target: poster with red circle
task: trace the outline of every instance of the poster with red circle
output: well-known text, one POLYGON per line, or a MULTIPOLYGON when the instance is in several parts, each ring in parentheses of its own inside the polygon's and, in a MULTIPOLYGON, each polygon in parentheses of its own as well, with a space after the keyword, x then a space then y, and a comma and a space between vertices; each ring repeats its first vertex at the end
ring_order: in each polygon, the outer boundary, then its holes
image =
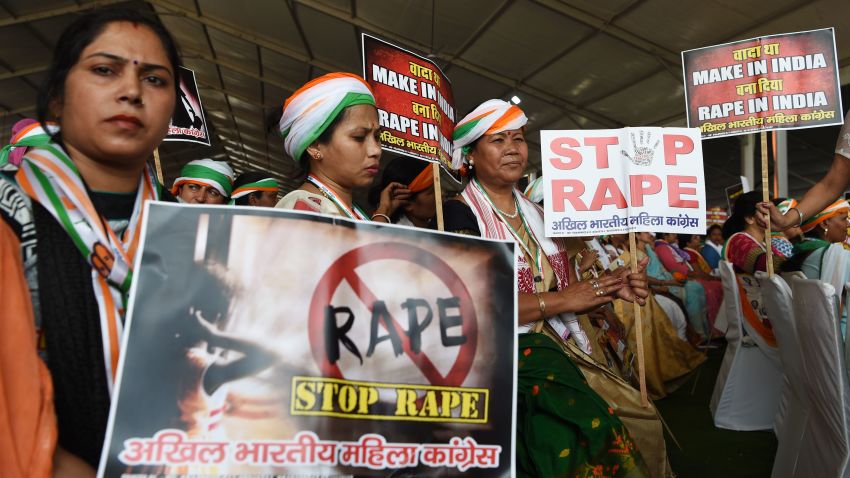
POLYGON ((275 209, 226 206, 209 207, 150 203, 136 264, 106 442, 99 472, 101 477, 158 476, 454 476, 508 477, 513 471, 516 374, 516 285, 513 243, 275 209))
POLYGON ((834 32, 832 28, 767 36, 690 50, 682 52, 682 57, 688 127, 700 128, 703 138, 743 134, 766 130, 795 129, 843 124, 843 115, 834 32))

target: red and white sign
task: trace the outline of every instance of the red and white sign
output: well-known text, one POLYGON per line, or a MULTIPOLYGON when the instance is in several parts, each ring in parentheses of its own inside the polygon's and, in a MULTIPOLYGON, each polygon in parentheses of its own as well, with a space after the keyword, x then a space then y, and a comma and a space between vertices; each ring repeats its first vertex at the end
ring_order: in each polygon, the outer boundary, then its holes
POLYGON ((544 184, 544 202, 546 233, 549 237, 584 236, 641 231, 704 234, 706 226, 705 182, 699 129, 653 127, 604 130, 541 131, 541 141, 544 184))
POLYGON ((682 59, 688 126, 699 128, 704 138, 743 134, 768 130, 808 128, 841 124, 843 120, 838 58, 833 27, 816 30, 760 37, 686 51, 682 52, 682 59))
POLYGON ((382 128, 380 137, 383 150, 441 164, 447 171, 451 171, 451 140, 456 118, 451 82, 436 63, 429 59, 364 33, 362 37, 363 67, 364 77, 374 91, 380 124, 382 128))

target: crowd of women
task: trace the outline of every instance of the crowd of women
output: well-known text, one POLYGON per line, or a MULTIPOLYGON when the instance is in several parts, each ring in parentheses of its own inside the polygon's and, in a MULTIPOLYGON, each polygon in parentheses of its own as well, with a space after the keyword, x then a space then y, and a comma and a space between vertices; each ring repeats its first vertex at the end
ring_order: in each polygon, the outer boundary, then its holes
MULTIPOLYGON (((38 120, 16 124, 11 145, 0 154, 0 196, 9 207, 0 210, 0 303, 4 304, 0 346, 0 475, 10 477, 93 476, 101 451, 118 358, 121 329, 145 201, 272 206, 424 228, 433 227, 436 201, 431 168, 403 157, 393 160, 378 179, 381 154, 380 131, 374 95, 362 78, 348 73, 330 73, 306 83, 286 100, 278 126, 286 152, 307 173, 305 182, 276 202, 279 185, 263 172, 248 172, 236 179, 227 164, 204 159, 187 164, 170 190, 158 183, 147 161, 166 134, 176 97, 175 71, 180 62, 174 41, 157 20, 131 10, 97 10, 78 19, 62 34, 38 102, 38 120), (371 213, 354 203, 355 191, 370 188, 371 213)), ((544 235, 543 218, 532 183, 526 196, 517 189, 527 167, 526 114, 515 105, 496 99, 484 102, 458 122, 454 135, 454 159, 465 173, 465 189, 443 203, 445 231, 515 241, 522 253, 518 257, 518 323, 517 469, 520 476, 670 476, 658 413, 639 405, 635 356, 637 346, 633 302, 642 310, 647 387, 652 398, 663 398, 706 358, 699 348, 724 333, 714 327, 723 297, 716 270, 722 257, 744 274, 765 268, 763 215, 771 214, 780 226, 796 225, 773 239, 775 264, 794 264, 808 276, 839 276, 829 257, 846 257, 828 244, 842 242, 846 235, 847 202, 837 202, 817 214, 803 214, 818 207, 823 195, 774 205, 758 204, 753 194, 743 195, 724 227, 712 226, 704 244, 699 237, 644 233, 638 234, 638 272, 631 272, 625 235, 557 241, 544 235), (799 214, 799 225, 781 214, 799 214)))

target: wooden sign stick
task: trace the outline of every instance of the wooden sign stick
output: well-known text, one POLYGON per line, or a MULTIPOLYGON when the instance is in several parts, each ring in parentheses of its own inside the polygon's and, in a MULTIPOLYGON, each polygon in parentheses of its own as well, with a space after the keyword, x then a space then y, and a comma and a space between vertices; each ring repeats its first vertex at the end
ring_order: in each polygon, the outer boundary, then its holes
POLYGON ((157 178, 157 179, 161 185, 164 185, 164 181, 160 157, 158 150, 158 148, 155 148, 154 153, 154 160, 157 178))
MULTIPOLYGON (((638 370, 641 405, 645 408, 649 406, 647 394, 646 383, 644 360, 644 347, 642 329, 642 317, 640 304, 635 300, 633 303, 633 310, 635 318, 638 370)), ((638 273, 637 249, 636 244, 635 231, 629 232, 630 263, 630 268, 632 273, 638 273)))
POLYGON ((440 173, 440 165, 436 162, 432 164, 432 168, 434 179, 436 210, 436 215, 438 230, 443 232, 444 226, 442 199, 441 184, 440 173))
MULTIPOLYGON (((763 201, 766 202, 770 201, 769 185, 768 178, 768 166, 767 131, 761 131, 761 157, 763 201)), ((770 218, 768 214, 766 222, 765 237, 766 259, 766 270, 769 277, 774 275, 772 252, 772 243, 770 218)))

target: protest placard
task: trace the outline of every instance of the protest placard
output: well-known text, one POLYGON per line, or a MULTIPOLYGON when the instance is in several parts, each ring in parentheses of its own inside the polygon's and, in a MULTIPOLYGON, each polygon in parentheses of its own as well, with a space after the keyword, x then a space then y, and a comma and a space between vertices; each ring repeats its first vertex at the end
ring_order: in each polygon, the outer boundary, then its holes
POLYGON ((641 231, 704 234, 706 225, 705 182, 699 131, 691 128, 626 128, 614 130, 585 130, 541 131, 541 137, 546 235, 552 237, 575 236, 590 236, 641 231))
POLYGON ((513 474, 516 304, 513 244, 273 209, 193 206, 148 203, 124 336, 122 354, 99 476, 113 478, 135 476, 385 476, 396 473, 421 475, 507 477, 513 474))
POLYGON ((198 143, 210 146, 210 139, 194 71, 182 66, 178 68, 177 75, 179 83, 178 97, 175 109, 165 141, 182 141, 198 143))
POLYGON ((384 150, 438 163, 447 170, 451 171, 452 135, 456 119, 451 83, 438 66, 429 59, 363 33, 362 38, 364 78, 372 88, 376 98, 380 125, 384 129, 381 133, 381 141, 384 150))
POLYGON ((707 226, 718 225, 722 226, 724 222, 728 219, 729 215, 729 209, 725 209, 721 207, 712 207, 707 209, 707 226))
MULTIPOLYGON (((733 207, 736 200, 742 195, 750 190, 743 182, 728 186, 725 189, 725 194, 729 213, 731 214, 733 211, 733 207)), ((746 180, 746 178, 742 177, 742 180, 746 180)))
POLYGON ((832 28, 767 36, 696 49, 682 52, 688 127, 700 128, 703 138, 742 134, 767 130, 805 128, 841 124, 843 116, 834 33, 832 28))
MULTIPOLYGON (((616 130, 587 130, 541 131, 541 158, 543 169, 545 235, 552 237, 587 236, 629 233, 631 272, 638 272, 635 232, 640 231, 704 234, 706 227, 705 183, 699 130, 682 128, 625 128, 616 130)), ((634 301, 634 307, 639 383, 643 407, 648 405, 645 376, 641 310, 638 303, 634 301)))

